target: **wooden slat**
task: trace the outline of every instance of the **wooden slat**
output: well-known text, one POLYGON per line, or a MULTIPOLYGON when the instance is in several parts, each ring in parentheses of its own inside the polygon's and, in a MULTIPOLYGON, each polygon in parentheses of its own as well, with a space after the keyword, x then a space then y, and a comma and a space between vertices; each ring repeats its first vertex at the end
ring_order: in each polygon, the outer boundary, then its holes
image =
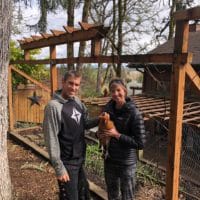
POLYGON ((158 108, 146 110, 143 110, 141 107, 140 109, 143 114, 149 113, 147 114, 154 112, 158 112, 163 111, 164 113, 169 110, 170 110, 169 104, 167 107, 163 108, 158 108))
POLYGON ((52 32, 54 36, 59 36, 66 33, 65 31, 55 30, 51 29, 50 31, 52 32))
POLYGON ((174 13, 174 20, 195 20, 200 18, 200 6, 198 6, 190 9, 178 11, 174 13))
POLYGON ((72 33, 76 31, 79 31, 80 29, 72 27, 73 26, 63 26, 63 27, 67 33, 72 33))
POLYGON ((79 22, 79 24, 83 30, 89 30, 91 28, 97 28, 98 27, 99 28, 103 28, 103 25, 99 25, 91 24, 84 22, 79 22))
POLYGON ((191 121, 195 121, 199 119, 200 119, 200 116, 195 116, 197 117, 193 117, 186 119, 183 120, 184 123, 187 123, 191 121))
POLYGON ((20 70, 11 65, 11 69, 19 74, 29 80, 43 89, 48 92, 50 92, 50 89, 46 86, 38 81, 29 76, 20 70))
POLYGON ((54 36, 52 35, 54 34, 43 33, 39 33, 42 35, 43 39, 47 39, 54 36))
POLYGON ((30 36, 34 39, 32 40, 39 40, 43 38, 43 36, 36 35, 32 35, 30 36))
POLYGON ((200 79, 199 75, 198 75, 190 64, 187 64, 186 67, 186 72, 190 79, 199 91, 200 91, 200 79))
POLYGON ((33 41, 33 38, 28 38, 24 37, 24 41, 27 43, 29 43, 33 41))
POLYGON ((87 41, 92 39, 90 38, 101 38, 105 37, 109 29, 109 27, 104 27, 104 28, 100 30, 95 28, 88 29, 87 31, 81 30, 79 30, 72 33, 74 34, 69 33, 65 33, 61 35, 57 36, 55 36, 51 35, 51 36, 41 33, 41 34, 44 38, 37 41, 33 41, 29 43, 21 44, 20 45, 22 49, 33 49, 51 46, 55 45, 66 44, 76 42, 87 41))

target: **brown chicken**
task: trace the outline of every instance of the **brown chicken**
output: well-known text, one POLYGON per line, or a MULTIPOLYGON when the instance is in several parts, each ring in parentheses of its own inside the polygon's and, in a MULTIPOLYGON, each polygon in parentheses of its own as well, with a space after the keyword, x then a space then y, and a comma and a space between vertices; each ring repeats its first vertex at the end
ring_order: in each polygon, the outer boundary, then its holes
POLYGON ((113 127, 114 129, 114 124, 110 119, 110 115, 108 113, 104 112, 105 113, 101 113, 103 114, 99 116, 100 119, 98 127, 99 139, 100 147, 99 147, 103 152, 103 158, 105 158, 105 160, 108 156, 108 148, 110 140, 110 137, 105 137, 101 138, 101 133, 102 135, 103 131, 112 129, 113 127))

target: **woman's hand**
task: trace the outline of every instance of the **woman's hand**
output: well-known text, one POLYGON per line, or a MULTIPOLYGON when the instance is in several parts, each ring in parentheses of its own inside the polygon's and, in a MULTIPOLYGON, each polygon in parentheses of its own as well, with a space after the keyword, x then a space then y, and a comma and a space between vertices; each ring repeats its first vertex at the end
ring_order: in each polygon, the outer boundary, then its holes
POLYGON ((103 137, 113 137, 117 139, 119 139, 121 135, 116 129, 117 128, 113 128, 109 130, 105 130, 104 129, 103 134, 100 134, 105 136, 103 137))
POLYGON ((62 175, 57 177, 58 180, 62 182, 66 182, 70 181, 70 179, 68 173, 66 171, 66 173, 62 175))

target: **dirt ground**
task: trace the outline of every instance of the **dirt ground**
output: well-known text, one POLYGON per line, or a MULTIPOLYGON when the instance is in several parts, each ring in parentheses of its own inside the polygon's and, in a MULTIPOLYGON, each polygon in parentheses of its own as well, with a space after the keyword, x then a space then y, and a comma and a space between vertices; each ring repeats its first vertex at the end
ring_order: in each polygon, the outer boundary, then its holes
MULTIPOLYGON (((11 175, 11 179, 13 187, 14 200, 57 200, 58 192, 57 183, 55 177, 54 171, 47 161, 46 162, 38 157, 30 151, 24 148, 9 140, 8 141, 8 151, 10 171, 11 175)), ((164 199, 164 189, 158 186, 154 186, 147 184, 138 186, 136 195, 138 200, 159 200, 164 199)))
POLYGON ((10 172, 13 189, 14 200, 56 200, 58 195, 58 190, 56 181, 54 171, 50 165, 46 162, 36 156, 30 151, 16 144, 9 140, 8 141, 8 152, 10 172))

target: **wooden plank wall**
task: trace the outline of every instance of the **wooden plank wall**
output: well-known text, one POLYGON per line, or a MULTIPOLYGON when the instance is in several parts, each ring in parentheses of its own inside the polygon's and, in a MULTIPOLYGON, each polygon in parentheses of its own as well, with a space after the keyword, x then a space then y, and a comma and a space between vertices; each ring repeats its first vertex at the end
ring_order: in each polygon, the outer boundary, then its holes
POLYGON ((17 122, 17 121, 22 122, 39 123, 43 123, 44 111, 45 106, 50 99, 50 93, 38 88, 36 89, 28 88, 24 88, 26 89, 19 89, 13 92, 13 107, 14 121, 17 122), (40 105, 35 104, 31 106, 31 100, 27 98, 33 96, 34 91, 35 91, 37 96, 41 96, 40 105))

